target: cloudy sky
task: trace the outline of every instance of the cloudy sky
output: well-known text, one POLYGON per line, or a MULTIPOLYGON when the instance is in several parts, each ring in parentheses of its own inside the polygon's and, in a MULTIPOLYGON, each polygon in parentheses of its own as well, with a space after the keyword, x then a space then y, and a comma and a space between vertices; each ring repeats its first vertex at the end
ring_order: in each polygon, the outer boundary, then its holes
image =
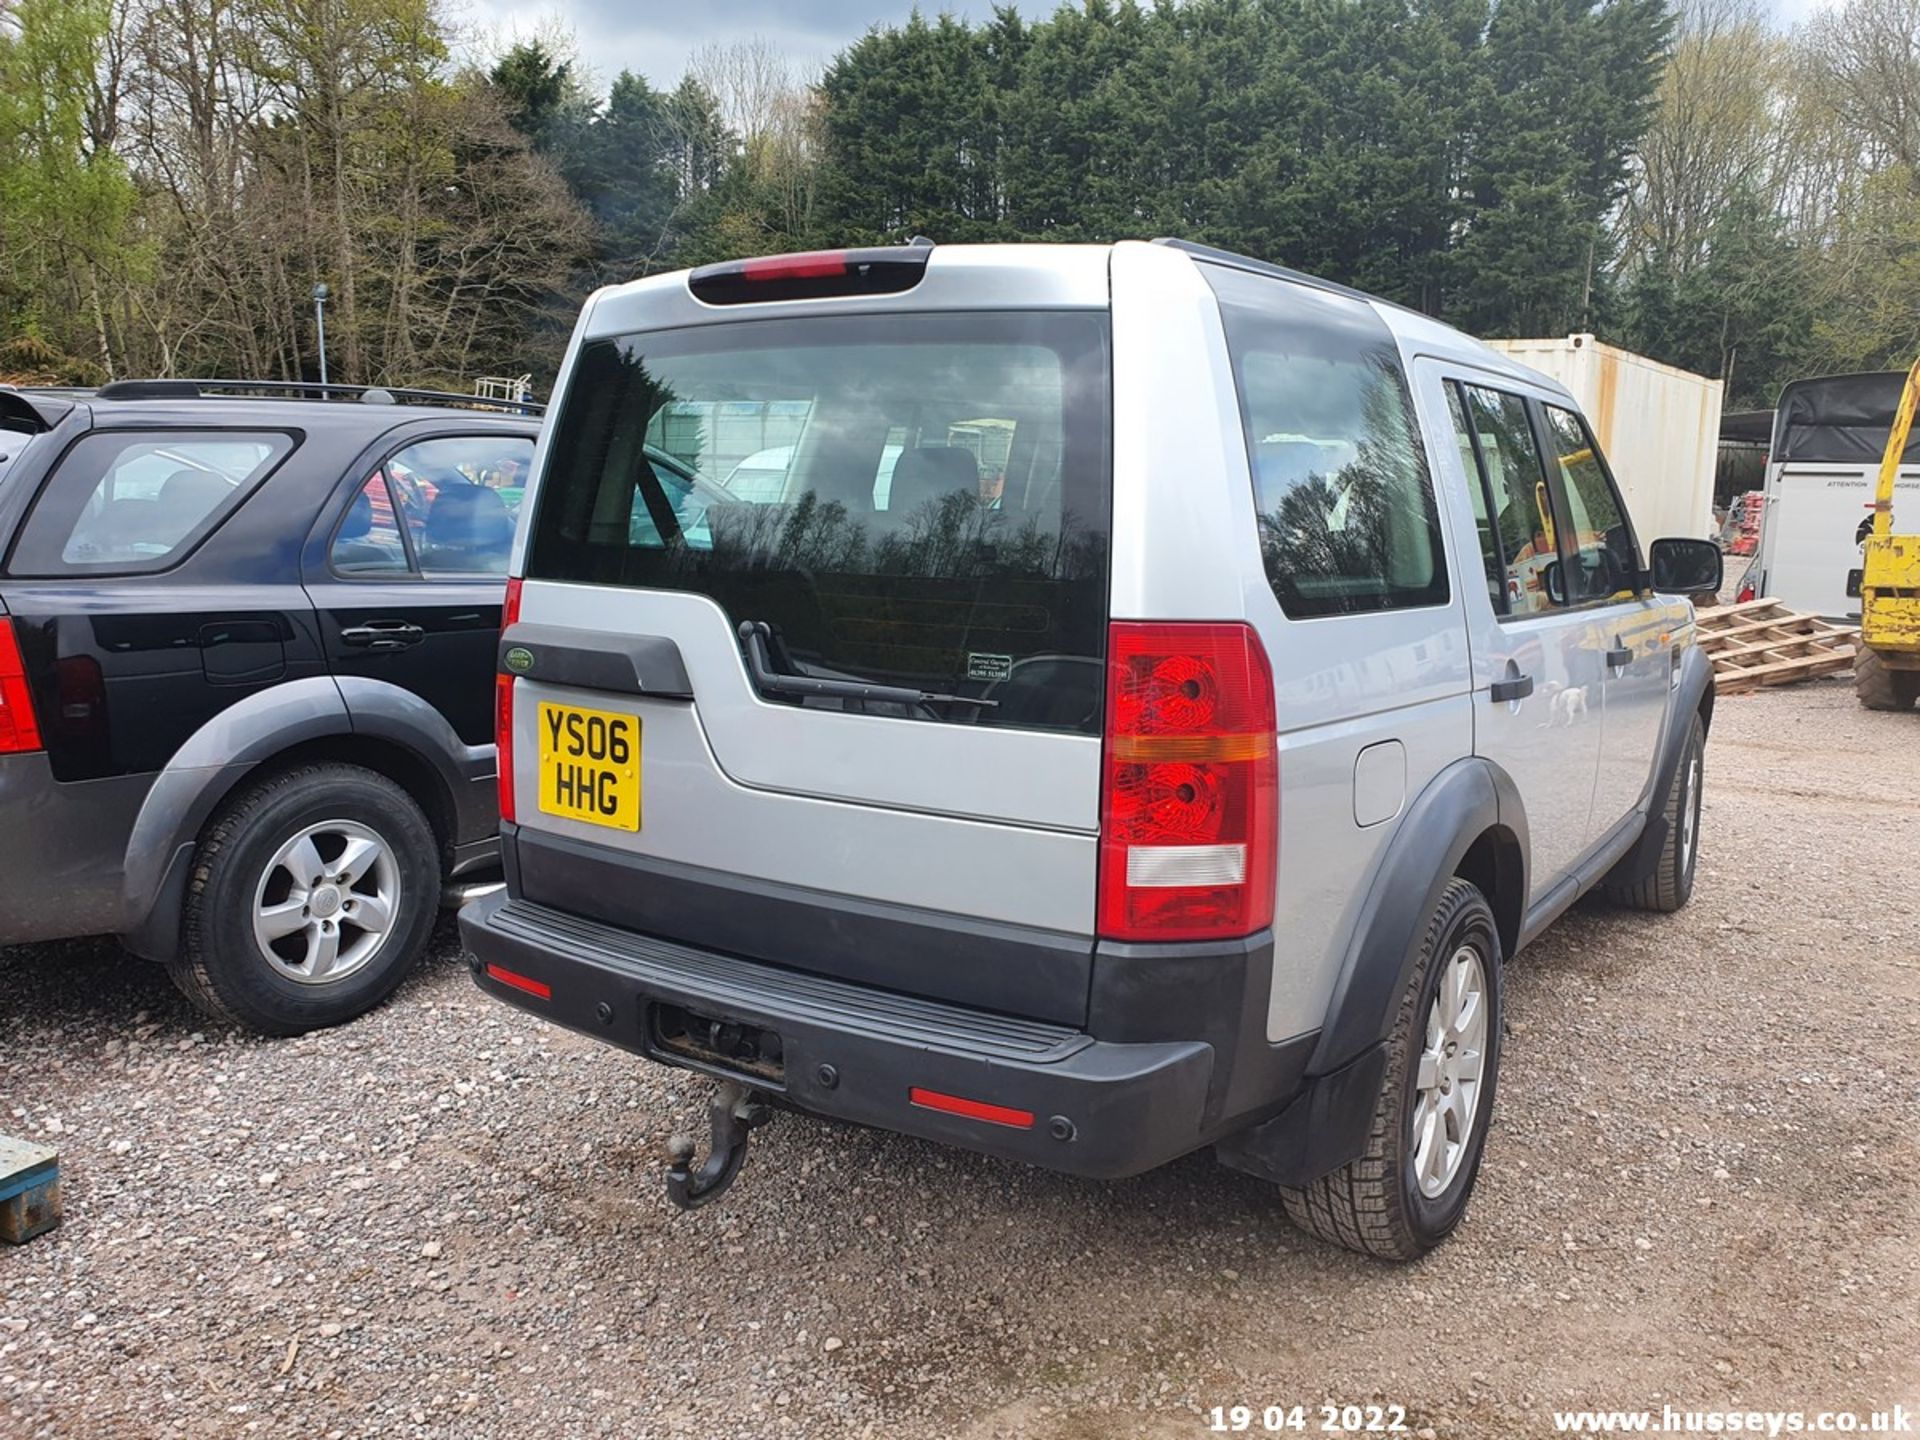
MULTIPOLYGON (((536 34, 557 25, 573 32, 581 58, 593 69, 601 92, 622 69, 631 69, 663 88, 677 82, 691 54, 706 44, 762 37, 779 46, 799 69, 816 68, 874 24, 899 24, 911 14, 915 0, 546 0, 545 4, 517 5, 508 0, 456 0, 475 34, 511 38, 536 34)), ((964 18, 981 19, 991 14, 991 0, 933 0, 919 7, 931 14, 944 9, 964 18)), ((1772 0, 1771 7, 1783 26, 1794 23, 1831 0, 1772 0)), ((1029 16, 1051 13, 1058 0, 1024 0, 1018 7, 1029 16)))

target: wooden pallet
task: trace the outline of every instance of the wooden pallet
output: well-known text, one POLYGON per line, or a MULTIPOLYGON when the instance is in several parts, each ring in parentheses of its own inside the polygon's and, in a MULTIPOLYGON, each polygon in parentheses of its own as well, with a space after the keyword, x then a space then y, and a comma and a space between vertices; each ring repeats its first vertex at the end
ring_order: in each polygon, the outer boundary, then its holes
POLYGON ((1858 640, 1858 630, 1832 624, 1817 617, 1788 610, 1774 599, 1760 599, 1698 611, 1696 616, 1698 643, 1714 662, 1717 693, 1724 695, 1851 671, 1858 640))

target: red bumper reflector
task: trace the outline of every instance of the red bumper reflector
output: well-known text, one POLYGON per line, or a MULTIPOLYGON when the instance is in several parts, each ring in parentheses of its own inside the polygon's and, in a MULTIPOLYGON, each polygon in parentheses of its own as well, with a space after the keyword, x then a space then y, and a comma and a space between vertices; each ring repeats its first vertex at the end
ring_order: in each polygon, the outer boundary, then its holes
POLYGON ((485 974, 489 978, 543 1000, 551 999, 551 987, 545 983, 489 962, 485 967, 485 974))
POLYGON ((958 1097, 913 1086, 910 1090, 910 1103, 915 1106, 957 1115, 961 1117, 1014 1128, 1031 1129, 1035 1118, 1031 1112, 958 1097))

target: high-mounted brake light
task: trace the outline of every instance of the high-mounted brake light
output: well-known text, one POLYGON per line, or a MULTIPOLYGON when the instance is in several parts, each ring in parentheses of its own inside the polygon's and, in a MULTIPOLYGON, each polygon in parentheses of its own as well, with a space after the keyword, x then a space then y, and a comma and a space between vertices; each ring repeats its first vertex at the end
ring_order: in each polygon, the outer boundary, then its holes
POLYGON ((1239 937, 1272 922, 1277 847, 1277 769, 1275 708, 1270 667, 1256 634, 1244 623, 1114 623, 1110 626, 1097 907, 1098 933, 1118 940, 1167 941, 1239 937))
POLYGON ((20 753, 41 750, 42 744, 22 656, 12 618, 0 616, 0 753, 20 753))
POLYGON ((693 269, 688 278, 689 289, 696 299, 716 305, 827 297, 901 293, 915 287, 923 277, 932 248, 929 241, 909 245, 806 252, 725 262, 693 269))
MULTIPOLYGON (((512 728, 513 724, 514 676, 501 673, 496 675, 494 727, 495 731, 498 807, 500 819, 506 823, 515 820, 512 728)), ((507 580, 502 612, 502 630, 517 623, 520 614, 522 581, 518 576, 507 580)))

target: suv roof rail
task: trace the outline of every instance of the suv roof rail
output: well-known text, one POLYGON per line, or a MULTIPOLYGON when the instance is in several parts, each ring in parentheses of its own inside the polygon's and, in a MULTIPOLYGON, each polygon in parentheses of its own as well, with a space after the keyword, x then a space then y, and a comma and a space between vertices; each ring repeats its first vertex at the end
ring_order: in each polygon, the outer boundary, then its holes
POLYGON ((1274 278, 1282 279, 1324 291, 1417 314, 1411 307, 1362 290, 1301 271, 1212 246, 1175 237, 1157 237, 1151 243, 1181 251, 1198 259, 1274 278))
POLYGON ((509 400, 419 388, 350 385, 319 382, 198 378, 113 381, 93 392, 96 398, 108 400, 208 398, 209 394, 220 396, 338 400, 351 400, 369 404, 403 403, 447 406, 535 416, 544 414, 545 404, 530 400, 509 400))

